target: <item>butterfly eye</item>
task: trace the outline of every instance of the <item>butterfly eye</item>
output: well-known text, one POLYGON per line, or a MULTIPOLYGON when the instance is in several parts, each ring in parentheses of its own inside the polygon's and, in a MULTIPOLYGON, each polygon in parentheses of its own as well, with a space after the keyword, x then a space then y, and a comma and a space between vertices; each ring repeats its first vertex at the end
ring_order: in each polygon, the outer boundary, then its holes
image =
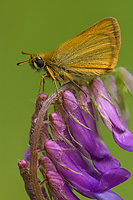
POLYGON ((35 62, 39 68, 42 68, 44 66, 44 62, 42 58, 40 57, 41 58, 37 58, 35 62))

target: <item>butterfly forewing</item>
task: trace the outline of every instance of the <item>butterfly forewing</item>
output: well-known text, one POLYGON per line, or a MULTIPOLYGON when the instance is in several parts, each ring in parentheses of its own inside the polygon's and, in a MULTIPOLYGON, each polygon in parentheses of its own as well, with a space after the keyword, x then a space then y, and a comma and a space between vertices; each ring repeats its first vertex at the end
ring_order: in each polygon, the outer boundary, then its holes
POLYGON ((110 71, 114 68, 117 62, 120 45, 120 31, 118 23, 116 19, 112 18, 107 18, 100 21, 79 34, 70 40, 63 44, 55 51, 54 56, 55 58, 64 69, 70 73, 74 73, 73 76, 75 73, 75 77, 79 72, 80 77, 84 74, 84 78, 91 76, 93 79, 95 76, 99 76, 104 74, 106 70, 110 71), (92 71, 91 69, 96 69, 92 71))
POLYGON ((109 18, 106 18, 102 20, 101 20, 93 25, 86 30, 89 30, 89 32, 98 32, 99 29, 99 31, 102 30, 104 32, 112 33, 115 37, 117 47, 118 51, 120 49, 121 41, 120 30, 119 25, 116 19, 111 17, 107 17, 109 18))

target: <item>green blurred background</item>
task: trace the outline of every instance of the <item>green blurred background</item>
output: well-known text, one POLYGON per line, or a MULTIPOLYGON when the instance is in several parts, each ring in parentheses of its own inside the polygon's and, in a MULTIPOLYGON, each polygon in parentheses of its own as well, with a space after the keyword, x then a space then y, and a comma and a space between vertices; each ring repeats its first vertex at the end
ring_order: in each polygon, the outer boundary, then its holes
MULTIPOLYGON (((99 1, 79 0, 28 0, 19 1, 15 0, 7 0, 5 1, 1 1, 0 10, 0 25, 1 29, 0 34, 0 85, 1 96, 0 101, 1 110, 0 119, 1 126, 0 141, 0 156, 1 160, 0 165, 0 199, 4 200, 8 200, 12 199, 17 200, 28 200, 29 198, 24 189, 24 185, 20 175, 17 164, 23 157, 23 153, 28 146, 28 142, 30 126, 30 121, 34 108, 34 103, 37 97, 40 81, 41 74, 33 72, 27 63, 19 67, 15 63, 25 60, 29 58, 28 56, 21 55, 22 50, 32 53, 42 51, 42 52, 55 50, 60 44, 71 38, 94 23, 106 17, 111 16, 117 18, 120 25, 122 38, 122 44, 119 56, 118 66, 126 67, 131 72, 133 72, 133 2, 130 0, 110 0, 112 1, 103 0, 99 1)), ((114 142, 111 134, 106 129, 102 129, 103 136, 107 145, 109 146, 111 154, 121 161, 121 166, 129 170, 133 175, 133 154, 120 149, 114 142)), ((131 200, 133 192, 133 176, 128 181, 115 188, 114 191, 116 192, 126 200, 131 200)), ((132 120, 133 118, 133 112, 132 99, 130 95, 127 95, 130 113, 129 128, 132 132, 133 126, 132 120)), ((46 84, 45 92, 49 95, 56 89, 52 81, 48 80, 46 84)))

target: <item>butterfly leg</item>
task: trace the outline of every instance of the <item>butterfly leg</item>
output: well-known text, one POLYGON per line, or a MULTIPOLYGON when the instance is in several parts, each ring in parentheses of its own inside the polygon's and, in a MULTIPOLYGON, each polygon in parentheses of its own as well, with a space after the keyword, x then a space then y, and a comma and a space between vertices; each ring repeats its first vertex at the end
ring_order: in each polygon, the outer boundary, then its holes
POLYGON ((58 88, 56 82, 56 80, 51 69, 49 69, 46 65, 46 68, 49 73, 49 74, 53 80, 56 88, 57 94, 58 98, 59 97, 59 93, 58 88))
POLYGON ((63 73, 65 77, 66 77, 75 85, 87 96, 86 92, 70 77, 72 76, 67 75, 69 74, 65 72, 63 73))
POLYGON ((44 93, 44 89, 45 79, 44 79, 46 75, 42 75, 41 78, 39 90, 39 95, 41 90, 42 84, 43 86, 43 91, 44 93))

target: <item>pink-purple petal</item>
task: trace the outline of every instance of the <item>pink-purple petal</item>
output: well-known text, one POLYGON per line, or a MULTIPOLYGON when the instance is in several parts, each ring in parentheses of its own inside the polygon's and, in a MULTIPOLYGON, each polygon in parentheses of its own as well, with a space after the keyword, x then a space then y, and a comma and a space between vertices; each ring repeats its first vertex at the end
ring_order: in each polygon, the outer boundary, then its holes
POLYGON ((98 110, 104 123, 108 129, 112 132, 115 140, 120 147, 128 151, 133 151, 133 134, 128 130, 126 124, 121 121, 115 108, 112 104, 108 94, 107 93, 101 80, 99 78, 97 79, 96 79, 92 82, 91 87, 92 92, 95 103, 98 110))
POLYGON ((133 152, 133 135, 127 128, 124 132, 120 132, 119 129, 117 129, 114 125, 113 130, 113 135, 114 139, 119 146, 125 150, 130 151, 128 152, 133 152))
POLYGON ((68 124, 72 135, 79 144, 83 146, 86 151, 91 155, 92 160, 94 160, 94 164, 97 169, 101 172, 103 172, 110 169, 111 168, 115 168, 120 167, 119 161, 112 157, 107 150, 106 146, 101 143, 98 143, 98 142, 92 133, 92 131, 86 128, 87 126, 80 109, 77 105, 79 105, 78 104, 74 96, 71 92, 67 91, 66 90, 63 94, 63 105, 67 112, 67 122, 68 124), (81 125, 74 120, 72 116, 74 116, 80 123, 84 125, 84 126, 81 125), (104 164, 104 168, 103 166, 104 164))
POLYGON ((59 145, 54 142, 49 140, 50 141, 45 142, 45 147, 46 151, 50 158, 51 159, 58 170, 63 176, 72 186, 73 187, 82 194, 86 196, 89 195, 88 197, 93 193, 100 193, 104 192, 121 183, 128 179, 130 177, 130 173, 126 170, 119 168, 117 168, 111 169, 100 175, 99 174, 99 178, 96 179, 91 176, 84 171, 84 170, 77 168, 77 167, 73 162, 70 157, 69 158, 65 152, 66 150, 61 148, 59 145))
POLYGON ((78 196, 77 198, 76 196, 71 190, 70 188, 65 182, 59 174, 58 172, 54 171, 48 171, 46 174, 46 178, 47 178, 50 189, 53 194, 54 197, 56 197, 56 199, 61 200, 61 199, 63 200, 67 199, 71 200, 69 199, 74 200, 79 200, 78 196))

